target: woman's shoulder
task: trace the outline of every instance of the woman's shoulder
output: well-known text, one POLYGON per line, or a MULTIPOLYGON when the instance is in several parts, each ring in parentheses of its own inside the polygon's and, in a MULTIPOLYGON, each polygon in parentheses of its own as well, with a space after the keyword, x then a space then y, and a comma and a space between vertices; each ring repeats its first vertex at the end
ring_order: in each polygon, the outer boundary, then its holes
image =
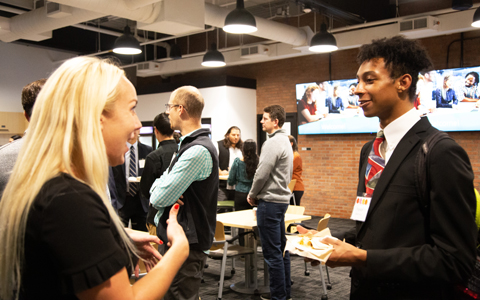
POLYGON ((72 209, 75 209, 72 207, 78 207, 75 203, 82 206, 89 206, 93 204, 98 204, 102 203, 100 196, 93 191, 89 186, 81 182, 68 174, 62 173, 46 182, 38 194, 35 200, 35 205, 38 207, 51 207, 52 205, 61 206, 67 205, 67 204, 63 202, 68 202, 68 206, 72 209))

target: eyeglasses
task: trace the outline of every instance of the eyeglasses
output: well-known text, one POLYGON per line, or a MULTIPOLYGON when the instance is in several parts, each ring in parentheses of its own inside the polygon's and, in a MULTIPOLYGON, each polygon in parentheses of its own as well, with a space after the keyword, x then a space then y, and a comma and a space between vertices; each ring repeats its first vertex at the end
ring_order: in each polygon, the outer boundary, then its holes
POLYGON ((181 106, 179 105, 165 104, 166 110, 166 112, 169 112, 170 109, 176 107, 181 106))

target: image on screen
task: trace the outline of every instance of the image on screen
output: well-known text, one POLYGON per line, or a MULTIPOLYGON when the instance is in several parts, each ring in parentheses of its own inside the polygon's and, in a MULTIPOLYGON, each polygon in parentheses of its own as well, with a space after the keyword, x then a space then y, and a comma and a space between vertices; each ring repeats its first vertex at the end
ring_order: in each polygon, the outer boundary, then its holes
MULTIPOLYGON (((480 95, 479 79, 480 67, 435 70, 419 74, 414 105, 421 117, 428 117, 433 126, 444 131, 480 131, 479 99, 480 95)), ((359 107, 358 98, 354 93, 357 81, 356 79, 303 83, 296 85, 296 95, 298 118, 298 134, 337 134, 360 133, 373 133, 378 131, 379 127, 378 117, 368 118, 363 115, 363 110, 359 107)))

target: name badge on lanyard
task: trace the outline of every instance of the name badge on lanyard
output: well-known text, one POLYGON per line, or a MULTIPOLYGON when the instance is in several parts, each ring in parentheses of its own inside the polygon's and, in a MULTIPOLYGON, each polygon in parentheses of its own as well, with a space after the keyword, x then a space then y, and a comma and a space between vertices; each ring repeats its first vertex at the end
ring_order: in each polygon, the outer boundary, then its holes
POLYGON ((354 207, 352 213, 351 217, 350 217, 352 220, 365 222, 371 201, 371 197, 367 196, 361 196, 363 197, 358 196, 356 199, 354 207))

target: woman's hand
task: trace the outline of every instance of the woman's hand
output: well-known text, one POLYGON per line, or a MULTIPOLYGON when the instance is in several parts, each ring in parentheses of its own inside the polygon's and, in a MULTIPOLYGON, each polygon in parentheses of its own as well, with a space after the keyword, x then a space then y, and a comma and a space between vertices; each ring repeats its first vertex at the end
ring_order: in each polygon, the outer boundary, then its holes
MULTIPOLYGON (((162 257, 160 253, 153 247, 151 243, 155 243, 160 245, 164 243, 156 236, 151 235, 146 232, 134 230, 127 228, 125 230, 129 235, 137 249, 137 253, 144 262, 147 272, 149 272, 157 263, 162 257)), ((138 277, 139 275, 139 264, 135 268, 135 276, 138 277)))
MULTIPOLYGON (((167 246, 172 247, 173 245, 184 246, 185 248, 189 249, 189 244, 184 232, 183 228, 181 227, 177 221, 178 212, 180 205, 177 203, 171 208, 169 218, 167 221, 168 226, 167 227, 167 233, 168 241, 167 246)), ((187 251, 188 256, 188 250, 187 251)))

